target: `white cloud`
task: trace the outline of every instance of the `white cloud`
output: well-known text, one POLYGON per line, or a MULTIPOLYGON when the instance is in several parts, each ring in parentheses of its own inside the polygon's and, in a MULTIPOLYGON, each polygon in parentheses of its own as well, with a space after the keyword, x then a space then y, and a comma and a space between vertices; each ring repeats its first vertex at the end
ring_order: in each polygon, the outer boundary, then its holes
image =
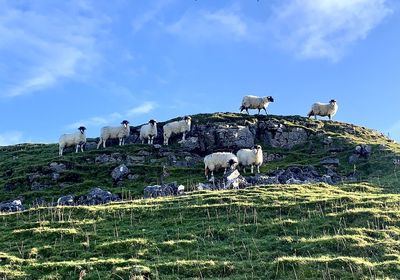
POLYGON ((13 2, 0 2, 0 9, 0 56, 0 66, 7 75, 0 77, 2 96, 13 97, 28 94, 52 86, 65 79, 82 79, 100 60, 101 55, 98 46, 98 37, 102 26, 105 20, 102 16, 97 14, 87 5, 79 5, 80 1, 73 1, 66 4, 56 5, 58 8, 50 6, 46 7, 38 3, 23 6, 13 2))
POLYGON ((357 41, 365 39, 371 30, 381 23, 392 11, 386 0, 289 0, 285 0, 275 11, 275 13, 269 24, 270 29, 275 33, 280 45, 284 48, 294 52, 297 57, 304 58, 327 58, 333 61, 339 60, 346 52, 349 47, 357 41))
POLYGON ((171 24, 167 25, 166 30, 170 33, 180 37, 185 40, 191 41, 196 43, 200 41, 205 42, 208 40, 223 40, 227 38, 237 40, 241 40, 246 38, 248 34, 248 26, 245 21, 234 8, 229 8, 227 9, 223 9, 212 12, 208 11, 188 11, 177 21, 171 24))
POLYGON ((155 109, 156 108, 156 104, 153 102, 146 102, 138 106, 133 108, 128 111, 126 115, 130 117, 139 114, 143 114, 148 113, 155 109))
POLYGON ((104 116, 96 116, 85 119, 83 119, 67 125, 66 128, 69 129, 75 129, 80 126, 91 127, 98 127, 108 125, 112 125, 130 117, 140 114, 145 114, 150 112, 156 108, 157 104, 154 102, 147 101, 142 104, 131 109, 122 114, 115 112, 109 114, 104 116))
POLYGON ((0 135, 0 146, 4 146, 17 144, 22 142, 22 139, 23 133, 19 131, 8 131, 10 132, 5 132, 1 134, 0 135))

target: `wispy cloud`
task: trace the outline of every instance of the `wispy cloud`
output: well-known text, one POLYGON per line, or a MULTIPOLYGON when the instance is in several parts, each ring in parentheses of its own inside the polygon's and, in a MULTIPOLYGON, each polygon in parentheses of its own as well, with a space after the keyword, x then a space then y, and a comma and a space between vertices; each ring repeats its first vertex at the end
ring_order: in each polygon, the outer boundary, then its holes
POLYGON ((0 146, 4 146, 17 144, 22 142, 23 133, 19 131, 10 131, 0 134, 0 146))
POLYGON ((275 13, 269 23, 271 31, 275 33, 281 47, 293 52, 300 58, 327 58, 333 61, 339 60, 346 52, 349 47, 357 41, 363 39, 392 12, 387 0, 321 0, 317 1, 313 0, 286 0, 276 8, 275 13))
POLYGON ((214 11, 188 11, 177 21, 166 26, 166 31, 179 37, 185 40, 197 43, 200 41, 205 42, 210 39, 214 42, 227 39, 226 38, 237 40, 245 39, 248 34, 248 25, 238 12, 236 7, 232 8, 227 8, 214 11))
POLYGON ((82 1, 66 2, 57 8, 51 5, 47 7, 36 2, 24 5, 16 2, 0 1, 0 35, 2 39, 0 43, 0 68, 4 69, 6 76, 0 76, 2 96, 14 97, 32 93, 52 86, 65 79, 80 78, 89 72, 99 61, 101 56, 98 47, 98 36, 102 25, 106 20, 101 16, 95 13, 89 5, 81 5, 82 1))
POLYGON ((131 117, 138 114, 143 114, 148 113, 155 109, 156 107, 156 103, 152 102, 146 102, 142 104, 129 110, 126 114, 127 116, 131 117))
POLYGON ((93 127, 98 127, 106 125, 110 125, 120 121, 124 119, 127 119, 136 115, 141 114, 145 114, 150 112, 154 110, 158 105, 154 102, 147 101, 138 106, 132 108, 124 113, 114 112, 104 116, 96 116, 85 119, 83 119, 67 125, 66 128, 69 129, 75 129, 80 126, 93 127))

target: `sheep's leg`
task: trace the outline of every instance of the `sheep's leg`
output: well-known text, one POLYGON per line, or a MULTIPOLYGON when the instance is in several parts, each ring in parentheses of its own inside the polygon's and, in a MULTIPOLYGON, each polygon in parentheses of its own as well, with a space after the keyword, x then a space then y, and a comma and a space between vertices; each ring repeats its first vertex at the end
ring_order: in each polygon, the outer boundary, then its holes
POLYGON ((79 144, 77 144, 76 147, 76 153, 78 153, 79 148, 79 144))
POLYGON ((267 111, 265 107, 263 108, 264 110, 266 115, 267 115, 267 111))
POLYGON ((59 156, 62 156, 63 154, 63 147, 60 147, 59 150, 59 156))
POLYGON ((119 146, 123 145, 122 144, 122 138, 119 138, 119 146))
POLYGON ((246 168, 247 167, 243 166, 243 173, 246 173, 246 168))
POLYGON ((329 119, 330 121, 331 119, 331 115, 328 115, 329 119))
POLYGON ((316 121, 317 119, 317 115, 315 113, 314 117, 316 121))
POLYGON ((249 113, 248 108, 245 108, 246 111, 249 116, 249 113))
POLYGON ((154 140, 154 136, 151 136, 150 140, 150 144, 153 144, 154 140))
POLYGON ((224 174, 226 174, 227 170, 227 168, 224 169, 224 174))
POLYGON ((253 175, 254 169, 254 165, 251 165, 251 172, 253 175))
POLYGON ((260 173, 260 165, 257 165, 257 173, 260 173))
POLYGON ((169 140, 164 134, 164 145, 168 145, 168 140, 169 140))
POLYGON ((184 131, 182 138, 183 141, 185 141, 186 133, 184 131))
POLYGON ((106 148, 106 139, 103 139, 103 148, 106 148))
POLYGON ((258 116, 260 113, 260 108, 258 108, 258 116))
POLYGON ((97 149, 99 149, 99 148, 102 143, 102 138, 100 137, 99 143, 97 145, 97 149))

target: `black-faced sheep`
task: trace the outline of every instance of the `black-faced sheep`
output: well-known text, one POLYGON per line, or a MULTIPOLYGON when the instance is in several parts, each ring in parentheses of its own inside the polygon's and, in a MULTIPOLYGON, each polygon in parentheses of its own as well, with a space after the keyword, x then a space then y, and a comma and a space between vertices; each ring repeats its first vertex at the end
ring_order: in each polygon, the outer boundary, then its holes
POLYGON ((263 153, 262 148, 260 145, 256 145, 251 149, 240 149, 237 153, 237 157, 239 162, 240 163, 238 164, 243 166, 243 171, 245 172, 246 165, 247 166, 251 166, 251 173, 253 173, 254 167, 255 165, 257 168, 257 172, 260 173, 260 169, 259 169, 263 162, 263 153))
POLYGON ((164 144, 164 145, 168 145, 168 141, 172 134, 174 134, 183 133, 182 140, 185 140, 186 132, 189 132, 191 128, 191 117, 189 116, 185 116, 182 120, 169 123, 168 123, 163 126, 164 144))
POLYGON ((148 140, 148 144, 153 144, 154 138, 157 137, 157 122, 154 120, 150 120, 148 123, 148 124, 143 125, 140 130, 140 139, 142 142, 143 145, 145 141, 146 138, 148 140))
POLYGON ((125 138, 129 136, 130 132, 129 121, 125 120, 121 122, 121 126, 115 127, 106 126, 101 129, 101 133, 100 140, 97 146, 97 150, 103 142, 103 148, 107 147, 106 146, 106 141, 109 139, 114 139, 118 138, 119 140, 119 144, 120 146, 125 144, 125 138))
POLYGON ((269 103, 274 102, 274 100, 272 96, 261 97, 249 95, 243 97, 242 104, 240 108, 240 112, 244 111, 245 109, 248 115, 249 113, 248 109, 258 109, 258 114, 260 114, 260 110, 264 109, 264 110, 267 115, 267 111, 266 108, 268 107, 269 103))
POLYGON ((211 175, 213 178, 213 171, 214 171, 220 168, 225 168, 224 172, 225 174, 228 167, 232 168, 232 169, 236 167, 238 163, 238 159, 233 153, 225 152, 217 152, 206 156, 204 159, 205 169, 205 175, 208 180, 208 172, 211 171, 211 175))
POLYGON ((70 134, 64 134, 60 136, 59 141, 59 155, 62 156, 64 148, 70 146, 76 146, 76 153, 77 153, 80 146, 82 153, 83 151, 83 146, 85 145, 86 141, 86 136, 85 132, 86 128, 82 126, 78 128, 79 132, 74 133, 70 134))
POLYGON ((308 117, 314 116, 315 118, 316 119, 317 119, 317 115, 322 117, 327 116, 328 116, 330 121, 332 118, 336 113, 338 109, 338 106, 336 100, 332 99, 329 103, 322 103, 318 102, 313 104, 311 109, 309 113, 308 112, 308 117))

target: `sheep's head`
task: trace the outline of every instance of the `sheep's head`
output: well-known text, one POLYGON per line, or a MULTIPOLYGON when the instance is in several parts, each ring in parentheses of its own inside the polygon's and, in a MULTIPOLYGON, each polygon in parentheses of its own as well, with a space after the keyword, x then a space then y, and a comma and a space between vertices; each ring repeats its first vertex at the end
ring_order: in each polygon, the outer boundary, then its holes
POLYGON ((83 134, 85 132, 86 128, 83 126, 81 126, 77 129, 83 134))
POLYGON ((233 169, 237 166, 238 162, 236 159, 230 159, 228 162, 229 165, 231 169, 233 169))
POLYGON ((149 122, 149 125, 150 123, 153 127, 157 122, 157 121, 153 119, 152 118, 149 122))
POLYGON ((126 128, 127 128, 129 123, 129 121, 125 120, 124 120, 120 123, 126 128))
POLYGON ((264 102, 274 102, 274 98, 272 96, 268 96, 263 98, 264 102))
POLYGON ((259 151, 262 151, 262 147, 260 145, 257 145, 253 146, 253 151, 256 155, 259 151))
POLYGON ((191 117, 189 116, 185 116, 184 118, 185 122, 189 125, 191 124, 191 117))
POLYGON ((334 99, 332 99, 332 101, 331 99, 329 103, 332 104, 336 104, 337 101, 334 99))

